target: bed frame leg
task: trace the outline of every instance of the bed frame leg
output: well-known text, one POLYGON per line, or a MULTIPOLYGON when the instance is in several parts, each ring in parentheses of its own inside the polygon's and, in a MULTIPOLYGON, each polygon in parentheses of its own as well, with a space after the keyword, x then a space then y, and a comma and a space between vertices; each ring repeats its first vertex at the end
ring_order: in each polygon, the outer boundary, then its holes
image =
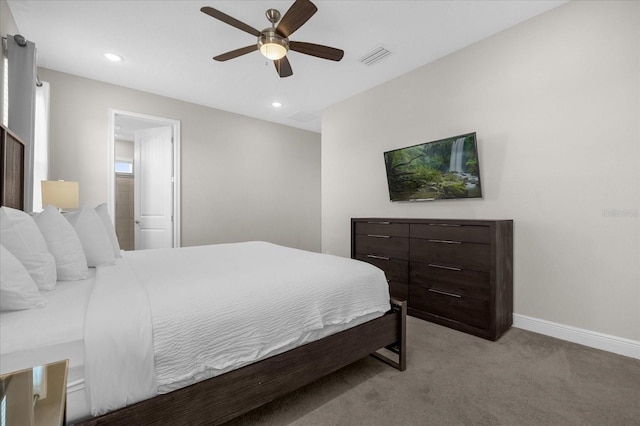
POLYGON ((402 300, 391 299, 391 311, 399 313, 398 330, 398 341, 390 345, 386 346, 383 350, 389 351, 395 354, 396 361, 385 354, 378 351, 371 354, 375 358, 401 371, 406 371, 406 323, 407 305, 406 301, 402 300))

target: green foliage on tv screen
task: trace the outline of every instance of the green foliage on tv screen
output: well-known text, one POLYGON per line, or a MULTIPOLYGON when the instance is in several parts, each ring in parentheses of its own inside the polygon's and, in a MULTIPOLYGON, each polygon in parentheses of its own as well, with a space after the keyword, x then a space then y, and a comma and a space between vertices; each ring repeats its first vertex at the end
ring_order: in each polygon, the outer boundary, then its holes
POLYGON ((481 197, 481 190, 475 133, 441 140, 390 151, 385 153, 385 161, 391 201, 434 199, 465 198, 481 197))

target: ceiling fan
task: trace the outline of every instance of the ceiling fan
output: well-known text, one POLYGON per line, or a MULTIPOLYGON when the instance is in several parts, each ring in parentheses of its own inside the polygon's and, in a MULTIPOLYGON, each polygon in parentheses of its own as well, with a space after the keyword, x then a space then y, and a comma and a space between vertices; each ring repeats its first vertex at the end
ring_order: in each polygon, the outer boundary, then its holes
POLYGON ((271 26, 260 31, 212 7, 202 7, 201 11, 225 23, 257 37, 257 43, 221 54, 212 59, 219 61, 225 61, 259 50, 264 56, 273 61, 277 72, 281 78, 291 76, 293 72, 286 54, 290 50, 328 60, 339 61, 343 58, 344 51, 336 48, 305 42, 290 41, 288 37, 309 20, 317 12, 317 8, 310 0, 296 0, 280 20, 281 14, 277 9, 267 9, 266 14, 267 19, 271 22, 271 26))

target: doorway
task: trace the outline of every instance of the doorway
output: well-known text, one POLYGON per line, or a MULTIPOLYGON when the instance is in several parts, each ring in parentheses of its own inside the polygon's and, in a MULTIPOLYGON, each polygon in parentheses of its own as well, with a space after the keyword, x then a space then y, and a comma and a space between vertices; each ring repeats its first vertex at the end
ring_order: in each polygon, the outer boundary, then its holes
POLYGON ((113 219, 120 245, 123 250, 133 250, 176 247, 180 247, 180 121, 133 112, 110 109, 109 180, 108 196, 109 204, 109 213, 113 219))

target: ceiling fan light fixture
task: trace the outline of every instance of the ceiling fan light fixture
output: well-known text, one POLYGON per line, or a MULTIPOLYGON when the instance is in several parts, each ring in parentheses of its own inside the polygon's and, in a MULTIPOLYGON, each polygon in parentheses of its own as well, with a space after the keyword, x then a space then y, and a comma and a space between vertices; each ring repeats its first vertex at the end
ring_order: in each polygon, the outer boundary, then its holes
POLYGON ((287 54, 287 49, 283 46, 279 44, 275 43, 269 43, 263 44, 260 48, 260 52, 267 58, 271 60, 278 60, 283 58, 287 54))
POLYGON ((289 48, 287 40, 276 33, 274 28, 266 28, 262 33, 258 40, 259 51, 267 58, 271 60, 278 60, 283 58, 287 53, 289 48))
POLYGON ((295 0, 282 17, 279 11, 275 9, 267 9, 266 14, 267 20, 271 23, 271 27, 259 31, 255 28, 218 10, 208 6, 204 6, 200 10, 204 13, 226 24, 252 35, 257 38, 257 43, 227 52, 213 57, 217 61, 222 62, 248 54, 258 50, 266 58, 273 61, 276 72, 280 78, 290 77, 294 74, 287 54, 290 50, 323 59, 335 61, 340 61, 344 55, 344 50, 312 43, 290 41, 289 37, 309 20, 319 9, 309 0, 295 0))

